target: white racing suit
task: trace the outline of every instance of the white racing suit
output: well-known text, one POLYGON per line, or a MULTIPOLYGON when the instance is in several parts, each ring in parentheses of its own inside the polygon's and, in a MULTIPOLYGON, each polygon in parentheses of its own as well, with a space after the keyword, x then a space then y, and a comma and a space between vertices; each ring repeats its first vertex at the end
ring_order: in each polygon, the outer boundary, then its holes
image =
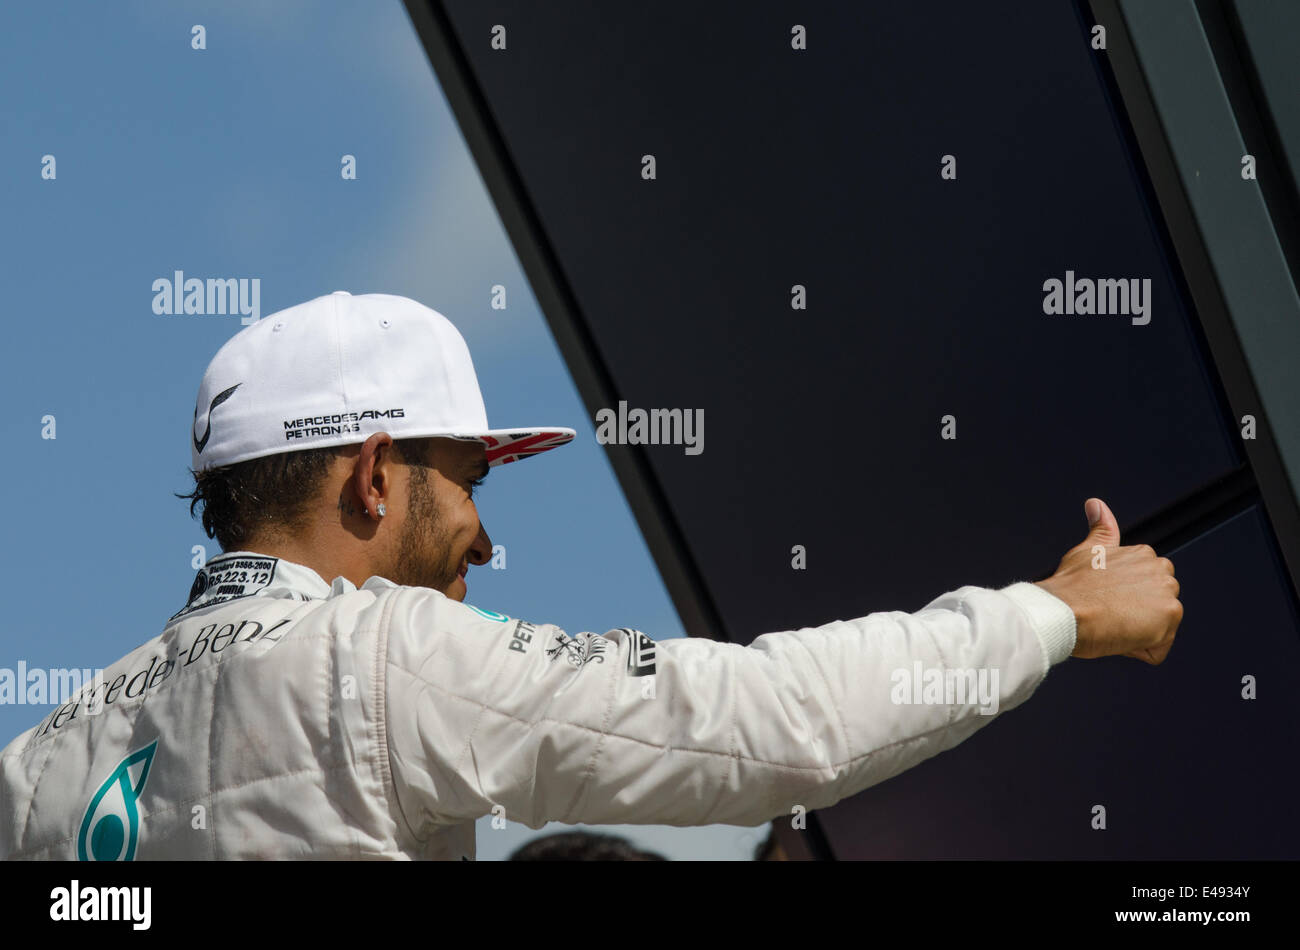
POLYGON ((216 557, 198 572, 188 605, 155 638, 127 655, 0 752, 0 858, 61 859, 401 858, 474 859, 476 818, 494 813, 534 829, 555 822, 751 825, 832 804, 958 744, 1002 712, 1022 703, 1075 645, 1075 620, 1068 606, 1032 583, 997 590, 963 586, 913 614, 889 612, 759 637, 748 647, 699 639, 654 640, 629 629, 570 637, 553 625, 532 624, 450 600, 438 592, 372 577, 359 589, 341 576, 329 584, 305 566, 250 552, 216 557), (911 688, 961 670, 979 672, 992 687, 992 704, 960 689, 911 688))

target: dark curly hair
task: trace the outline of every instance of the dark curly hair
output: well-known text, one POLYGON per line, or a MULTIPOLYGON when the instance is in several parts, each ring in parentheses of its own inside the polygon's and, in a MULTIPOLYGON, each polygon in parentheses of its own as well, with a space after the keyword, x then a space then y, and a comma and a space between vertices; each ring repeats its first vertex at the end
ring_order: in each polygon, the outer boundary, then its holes
MULTIPOLYGON (((207 536, 217 540, 223 552, 239 550, 253 537, 265 531, 292 534, 305 527, 311 505, 322 488, 322 483, 333 461, 347 452, 353 446, 338 446, 277 454, 198 472, 190 468, 196 487, 188 494, 174 493, 176 497, 190 501, 190 513, 193 518, 197 506, 202 505, 202 525, 207 536)), ((434 438, 394 440, 396 459, 408 464, 429 465, 432 454, 434 438)))
POLYGON ((533 839, 516 849, 509 857, 509 861, 664 861, 668 859, 658 853, 640 850, 625 838, 613 834, 576 831, 548 835, 533 839))

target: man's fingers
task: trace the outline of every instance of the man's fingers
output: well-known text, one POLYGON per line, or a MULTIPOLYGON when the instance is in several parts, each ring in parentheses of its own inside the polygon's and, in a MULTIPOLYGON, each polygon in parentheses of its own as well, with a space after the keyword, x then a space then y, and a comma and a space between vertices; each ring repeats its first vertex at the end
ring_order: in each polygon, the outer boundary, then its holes
POLYGON ((1105 502, 1097 498, 1090 498, 1085 503, 1085 513, 1089 521, 1090 531, 1082 544, 1090 549, 1094 544, 1100 544, 1106 548, 1120 546, 1121 537, 1117 520, 1105 502))
POLYGON ((1123 655, 1141 660, 1151 665, 1161 665, 1171 651, 1175 639, 1177 628, 1181 619, 1181 604, 1179 604, 1177 612, 1177 619, 1162 640, 1153 646, 1136 650, 1123 655))
POLYGON ((1039 584, 1071 606, 1076 618, 1076 646, 1072 655, 1083 657, 1122 655, 1160 666, 1170 652, 1183 615, 1179 584, 1172 561, 1159 555, 1149 543, 1122 545, 1118 519, 1102 499, 1093 497, 1084 502, 1089 524, 1088 536, 1063 557, 1056 573, 1039 584), (1104 560, 1097 555, 1104 550, 1104 560))
POLYGON ((1137 659, 1152 665, 1160 665, 1167 656, 1170 651, 1172 644, 1172 640, 1170 643, 1161 647, 1154 647, 1135 651, 1125 654, 1125 656, 1137 659))

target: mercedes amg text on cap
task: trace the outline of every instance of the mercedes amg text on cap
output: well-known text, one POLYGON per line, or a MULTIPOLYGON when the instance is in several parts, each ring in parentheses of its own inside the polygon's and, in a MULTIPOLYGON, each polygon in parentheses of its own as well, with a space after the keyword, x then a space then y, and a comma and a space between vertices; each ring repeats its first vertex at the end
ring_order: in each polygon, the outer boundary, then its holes
POLYGON ((575 437, 574 429, 550 426, 491 430, 467 344, 445 316, 408 298, 379 294, 353 296, 342 290, 274 313, 240 331, 221 347, 203 375, 196 404, 191 443, 193 470, 199 471, 283 452, 364 442, 372 434, 383 431, 398 439, 438 436, 481 442, 489 465, 508 463, 563 445, 575 437))

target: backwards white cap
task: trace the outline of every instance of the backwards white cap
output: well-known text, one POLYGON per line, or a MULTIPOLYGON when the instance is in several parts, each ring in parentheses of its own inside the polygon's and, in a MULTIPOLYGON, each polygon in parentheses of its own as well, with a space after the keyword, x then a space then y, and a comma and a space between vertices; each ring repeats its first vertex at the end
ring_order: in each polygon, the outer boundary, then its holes
POLYGON ((565 444, 575 437, 574 429, 547 426, 522 429, 490 429, 467 344, 451 322, 441 314, 408 298, 379 294, 356 296, 340 291, 273 313, 242 330, 225 343, 211 361, 200 384, 191 441, 193 470, 198 471, 279 453, 363 442, 375 432, 386 431, 395 439, 440 436, 484 443, 489 465, 508 463, 565 444))

